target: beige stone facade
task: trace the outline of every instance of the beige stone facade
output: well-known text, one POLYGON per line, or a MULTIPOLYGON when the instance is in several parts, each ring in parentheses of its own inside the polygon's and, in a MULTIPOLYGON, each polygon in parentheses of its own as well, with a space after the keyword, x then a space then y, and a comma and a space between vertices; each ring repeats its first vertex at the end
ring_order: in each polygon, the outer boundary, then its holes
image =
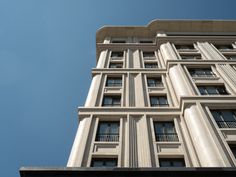
POLYGON ((124 167, 151 167, 174 166, 199 167, 235 167, 236 163, 235 153, 236 149, 236 21, 220 21, 154 20, 149 25, 141 27, 104 27, 98 30, 96 37, 97 57, 97 66, 92 71, 93 78, 84 107, 79 107, 79 126, 67 165, 69 167, 89 167, 98 165, 124 167))

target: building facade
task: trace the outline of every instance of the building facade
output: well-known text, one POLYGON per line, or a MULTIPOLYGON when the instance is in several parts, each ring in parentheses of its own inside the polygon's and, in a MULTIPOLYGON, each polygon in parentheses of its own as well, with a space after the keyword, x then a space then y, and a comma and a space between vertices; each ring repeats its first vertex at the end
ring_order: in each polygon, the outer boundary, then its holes
POLYGON ((99 30, 96 37, 97 55, 97 66, 92 71, 93 78, 85 105, 79 108, 79 127, 68 163, 69 167, 113 166, 120 167, 150 167, 173 166, 200 167, 234 167, 236 163, 236 59, 236 22, 226 21, 173 21, 157 20, 152 22, 146 27, 105 27, 99 30))
MULTIPOLYGON (((229 21, 213 20, 209 21, 199 20, 154 20, 146 26, 134 27, 104 27, 98 30, 96 36, 97 66, 92 71, 92 81, 84 107, 79 107, 79 126, 68 162, 67 167, 77 169, 87 169, 88 173, 99 168, 87 168, 91 167, 109 167, 107 170, 111 172, 110 167, 122 169, 149 169, 147 174, 151 174, 150 168, 154 176, 162 174, 166 176, 166 171, 171 171, 172 175, 177 174, 179 170, 173 172, 169 167, 178 167, 184 171, 188 166, 191 172, 189 176, 198 175, 194 171, 204 168, 213 167, 212 176, 222 173, 222 176, 235 176, 236 154, 236 21, 229 21), (230 169, 228 175, 225 169, 230 169), (166 166, 169 170, 163 170, 166 166)), ((136 177, 143 173, 133 170, 136 177)), ((115 176, 120 173, 111 174, 115 176)))

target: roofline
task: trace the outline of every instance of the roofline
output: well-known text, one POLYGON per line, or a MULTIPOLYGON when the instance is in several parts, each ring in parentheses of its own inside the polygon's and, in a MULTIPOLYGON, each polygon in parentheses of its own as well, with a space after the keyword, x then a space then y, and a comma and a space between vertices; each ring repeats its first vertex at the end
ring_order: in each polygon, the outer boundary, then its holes
POLYGON ((156 36, 158 32, 170 34, 171 33, 180 33, 178 34, 185 33, 199 33, 197 34, 203 33, 208 34, 206 33, 218 34, 222 33, 226 34, 229 33, 233 34, 232 33, 236 34, 236 19, 220 20, 222 19, 206 20, 202 20, 178 19, 174 20, 168 19, 154 19, 146 25, 142 26, 104 26, 97 30, 96 35, 96 44, 99 43, 103 43, 105 37, 121 38, 124 37, 139 37, 152 38, 156 37, 156 36))

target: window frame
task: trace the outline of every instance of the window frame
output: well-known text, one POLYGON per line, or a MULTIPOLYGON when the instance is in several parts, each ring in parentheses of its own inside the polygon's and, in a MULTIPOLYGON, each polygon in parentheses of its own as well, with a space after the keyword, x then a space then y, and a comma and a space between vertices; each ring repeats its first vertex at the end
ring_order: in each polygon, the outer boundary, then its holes
POLYGON ((157 69, 158 67, 158 63, 156 62, 144 62, 144 68, 147 69, 157 69), (151 66, 152 67, 147 67, 147 66, 151 66), (156 67, 153 67, 154 66, 156 67))
POLYGON ((167 95, 150 95, 149 98, 150 102, 150 106, 153 107, 169 107, 169 105, 170 105, 168 100, 167 95), (157 103, 160 103, 160 98, 165 98, 165 102, 167 103, 163 104, 153 104, 153 103, 152 99, 156 98, 157 98, 157 103))
POLYGON ((108 158, 93 157, 91 160, 90 167, 103 168, 112 168, 117 167, 118 163, 118 158, 113 158, 115 157, 111 158, 113 157, 110 158, 106 157, 108 158), (103 164, 103 165, 104 166, 94 166, 94 161, 95 163, 97 159, 98 162, 100 160, 103 164), (112 161, 115 162, 115 166, 108 166, 104 165, 104 164, 105 163, 110 161, 111 163, 112 161))
POLYGON ((103 98, 102 103, 102 107, 121 107, 121 95, 119 94, 115 95, 104 95, 103 98), (111 99, 111 104, 106 104, 105 101, 107 99, 111 99), (119 98, 119 104, 114 104, 114 100, 116 102, 119 98))
POLYGON ((161 76, 157 77, 159 76, 155 77, 151 76, 153 77, 146 76, 148 77, 146 77, 147 81, 147 87, 150 88, 164 87, 164 85, 162 81, 162 77, 161 76), (152 80, 155 82, 150 82, 152 80))
POLYGON ((113 60, 118 59, 116 60, 124 58, 124 51, 111 51, 110 59, 111 58, 113 60))
POLYGON ((108 87, 122 87, 123 83, 123 81, 122 76, 107 76, 106 81, 106 82, 105 86, 108 87))
POLYGON ((96 134, 95 141, 98 142, 119 142, 120 136, 120 121, 99 121, 98 124, 96 134), (105 127, 106 132, 104 133, 101 132, 101 127, 105 125, 107 125, 107 127, 105 127), (112 129, 112 125, 116 125, 117 129, 116 128, 116 133, 113 133, 114 129, 112 129))
POLYGON ((189 73, 192 78, 215 78, 216 76, 216 75, 213 71, 211 67, 205 68, 196 68, 188 67, 187 69, 189 73), (204 74, 199 74, 201 72, 204 74))
POLYGON ((153 124, 155 137, 155 141, 158 142, 179 142, 179 138, 177 133, 174 121, 154 121, 153 124), (158 132, 158 126, 159 126, 159 128, 161 127, 160 132, 158 132), (169 129, 168 124, 173 126, 169 129), (158 125, 161 125, 162 126, 160 126, 158 125))
POLYGON ((157 160, 159 160, 159 167, 172 167, 170 168, 175 167, 173 168, 181 167, 179 168, 183 167, 186 167, 185 159, 183 158, 161 158, 161 157, 157 160), (169 166, 163 166, 160 164, 164 161, 168 161, 167 162, 169 161, 171 165, 169 166), (173 162, 174 163, 175 162, 179 162, 183 163, 183 166, 174 166, 173 162), (176 161, 173 161, 174 160, 176 161))
MULTIPOLYGON (((198 93, 199 91, 200 95, 204 96, 205 95, 214 95, 212 96, 217 95, 230 95, 230 93, 229 93, 224 85, 197 85, 198 93), (217 92, 217 94, 212 93, 210 93, 211 89, 210 91, 211 88, 216 88, 214 89, 215 93, 217 92), (221 91, 224 90, 224 92, 221 91)), ((212 90, 213 92, 213 89, 212 90)))
POLYGON ((232 109, 210 109, 210 112, 212 116, 218 127, 218 128, 222 129, 220 128, 228 128, 226 129, 236 128, 236 110, 232 109), (229 117, 224 117, 227 115, 222 112, 226 112, 227 111, 233 114, 232 115, 231 117, 233 118, 233 119, 229 121, 229 117))

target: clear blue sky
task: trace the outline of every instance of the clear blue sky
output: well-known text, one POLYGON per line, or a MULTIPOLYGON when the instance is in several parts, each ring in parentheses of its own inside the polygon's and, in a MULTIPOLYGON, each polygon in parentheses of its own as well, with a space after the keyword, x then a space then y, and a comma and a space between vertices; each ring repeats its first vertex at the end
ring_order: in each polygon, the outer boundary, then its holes
POLYGON ((67 161, 76 131, 78 122, 77 115, 77 107, 84 104, 91 80, 91 68, 95 66, 95 36, 96 30, 104 25, 145 25, 154 19, 236 19, 235 9, 236 5, 235 0, 159 0, 37 0, 0 0, 0 120, 0 176, 5 177, 17 177, 19 166, 65 166, 67 161))

